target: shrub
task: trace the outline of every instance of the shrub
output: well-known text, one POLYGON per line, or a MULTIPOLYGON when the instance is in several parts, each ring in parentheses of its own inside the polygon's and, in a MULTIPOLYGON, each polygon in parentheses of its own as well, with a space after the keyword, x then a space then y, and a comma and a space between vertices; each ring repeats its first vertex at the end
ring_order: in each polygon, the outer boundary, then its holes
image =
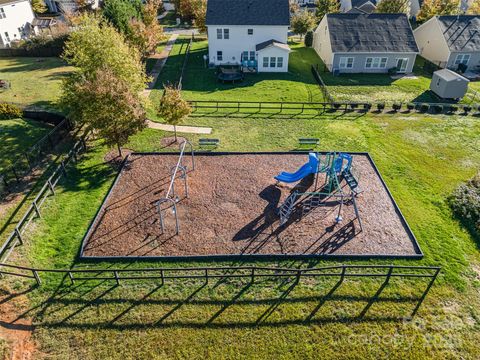
POLYGON ((388 71, 388 75, 392 76, 393 75, 397 74, 398 69, 396 68, 398 67, 391 67, 393 68, 389 68, 388 71))
POLYGON ((5 103, 0 103, 0 120, 4 120, 17 118, 22 117, 22 110, 16 106, 11 104, 5 103))
POLYGON ((401 108, 401 104, 399 103, 395 103, 392 105, 392 109, 396 112, 400 110, 401 108))
POLYGON ((385 103, 378 103, 377 106, 377 110, 381 112, 382 111, 385 109, 385 103))
POLYGON ((357 108, 358 106, 358 104, 356 103, 351 103, 350 106, 351 109, 353 110, 357 108))
POLYGON ((415 105, 412 103, 408 103, 406 106, 409 112, 410 111, 411 111, 415 109, 415 105))
POLYGON ((457 216, 469 226, 473 227, 476 233, 480 233, 480 172, 475 177, 465 184, 460 185, 449 198, 450 205, 457 216))
POLYGON ((463 106, 463 111, 465 114, 469 113, 472 109, 472 107, 470 106, 463 106))
POLYGON ((308 31, 305 36, 304 41, 306 47, 311 47, 313 44, 313 31, 308 31))
POLYGON ((335 110, 338 110, 341 106, 341 104, 339 103, 333 103, 332 105, 335 110))
POLYGON ((365 103, 363 106, 363 107, 365 111, 369 111, 372 107, 372 104, 368 103, 365 103))
POLYGON ((421 104, 419 107, 420 112, 424 113, 428 111, 430 107, 429 106, 428 104, 421 104))
POLYGON ((456 105, 450 105, 448 110, 450 113, 454 113, 458 111, 458 106, 456 105))
POLYGON ((433 108, 435 112, 435 113, 439 113, 443 112, 443 106, 439 104, 435 104, 434 106, 433 104, 433 108))

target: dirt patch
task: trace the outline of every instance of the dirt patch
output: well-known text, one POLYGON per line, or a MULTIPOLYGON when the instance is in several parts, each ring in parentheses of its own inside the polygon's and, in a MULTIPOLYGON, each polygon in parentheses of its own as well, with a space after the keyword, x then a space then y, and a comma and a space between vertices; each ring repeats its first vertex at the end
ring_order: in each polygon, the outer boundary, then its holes
MULTIPOLYGON (((133 154, 123 169, 111 194, 99 214, 85 243, 83 256, 196 256, 219 255, 385 255, 414 255, 418 252, 414 240, 367 155, 354 155, 353 165, 363 191, 356 199, 363 227, 362 231, 352 200, 343 205, 341 213, 343 221, 337 225, 335 220, 339 213, 339 201, 333 197, 318 202, 318 196, 306 195, 298 200, 286 226, 280 226, 278 208, 295 189, 312 192, 318 190, 325 180, 325 174, 320 174, 317 190, 312 176, 295 185, 277 185, 273 177, 282 171, 294 172, 305 163, 307 156, 303 154, 286 154, 196 155, 195 160, 196 169, 188 173, 188 197, 186 199, 183 180, 177 178, 175 185, 178 198, 177 209, 181 233, 175 236, 175 220, 172 207, 165 212, 166 232, 162 233, 156 206, 156 202, 165 195, 170 181, 170 172, 178 160, 178 155, 147 155, 133 154)), ((345 193, 350 193, 346 181, 342 180, 341 185, 345 193)), ((185 158, 184 163, 191 169, 190 158, 185 158)))
POLYGON ((28 301, 24 293, 17 293, 3 287, 0 291, 0 338, 5 339, 9 348, 7 353, 9 359, 16 360, 27 360, 35 358, 36 351, 36 347, 32 337, 32 333, 34 328, 30 320, 19 316, 27 308, 28 301))

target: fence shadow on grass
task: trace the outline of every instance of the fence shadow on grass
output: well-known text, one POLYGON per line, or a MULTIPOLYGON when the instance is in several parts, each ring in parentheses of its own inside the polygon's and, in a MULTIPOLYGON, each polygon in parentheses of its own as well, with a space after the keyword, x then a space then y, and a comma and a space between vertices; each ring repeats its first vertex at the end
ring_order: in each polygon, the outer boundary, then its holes
MULTIPOLYGON (((330 280, 315 294, 312 289, 305 291, 305 286, 295 278, 287 281, 275 281, 281 288, 276 290, 273 296, 268 290, 274 288, 269 281, 230 283, 220 279, 216 283, 196 282, 189 282, 187 286, 175 289, 180 295, 173 296, 168 284, 151 284, 150 288, 143 291, 126 289, 111 282, 85 283, 81 282, 73 286, 61 285, 44 301, 21 314, 13 322, 2 321, 0 325, 12 328, 23 325, 19 321, 27 317, 34 317, 34 327, 41 328, 92 329, 132 330, 154 328, 168 328, 217 329, 271 327, 337 323, 374 323, 402 322, 415 316, 431 287, 432 282, 417 284, 417 295, 412 296, 410 291, 402 295, 394 293, 385 294, 389 284, 387 280, 371 282, 367 290, 363 289, 360 296, 355 285, 346 280, 330 280), (149 306, 149 317, 140 317, 135 311, 142 306, 149 306), (227 296, 224 290, 217 291, 220 286, 231 286, 227 296), (186 315, 182 315, 182 309, 186 305, 196 311, 187 311, 186 315), (243 316, 231 316, 237 306, 243 316), (278 310, 284 306, 288 306, 288 312, 278 310), (351 306, 356 302, 360 306, 351 306), (261 293, 267 290, 267 295, 261 293), (374 305, 379 306, 375 311, 374 305)), ((16 294, 8 294, 1 302, 7 302, 14 298, 16 294)))

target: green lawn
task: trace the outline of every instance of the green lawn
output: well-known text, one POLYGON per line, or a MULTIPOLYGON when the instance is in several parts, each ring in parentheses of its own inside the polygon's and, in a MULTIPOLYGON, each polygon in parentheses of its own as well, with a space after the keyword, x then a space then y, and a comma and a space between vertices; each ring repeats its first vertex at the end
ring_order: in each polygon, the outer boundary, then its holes
POLYGON ((52 126, 44 123, 26 119, 15 119, 11 120, 0 120, 0 172, 23 154, 21 153, 33 145, 51 130, 52 126))
POLYGON ((53 107, 61 93, 61 81, 70 70, 71 72, 71 67, 65 65, 63 61, 58 58, 38 58, 31 57, 27 58, 0 58, 0 79, 11 81, 11 88, 0 93, 1 100, 5 101, 18 103, 24 105, 34 105, 46 107, 53 107))
MULTIPOLYGON (((372 156, 425 253, 422 261, 371 261, 366 263, 387 263, 443 266, 442 274, 422 305, 414 321, 407 321, 425 287, 425 282, 393 279, 381 294, 375 295, 382 283, 378 280, 349 280, 335 289, 333 280, 302 280, 300 284, 260 281, 250 286, 244 281, 232 281, 204 286, 199 282, 189 281, 161 285, 154 281, 138 281, 115 287, 109 282, 70 285, 68 281, 55 283, 56 276, 47 276, 44 286, 29 293, 22 309, 35 326, 34 337, 43 356, 50 358, 109 359, 170 358, 204 359, 327 358, 350 359, 410 358, 415 359, 480 358, 480 266, 479 245, 452 217, 445 199, 457 185, 473 176, 480 166, 478 147, 480 124, 476 118, 410 115, 368 115, 358 118, 351 114, 338 118, 325 116, 318 119, 251 119, 193 118, 188 124, 214 127, 212 136, 221 139, 220 151, 288 150, 295 148, 298 137, 311 136, 321 138, 320 150, 368 151, 372 156)), ((78 263, 76 258, 82 237, 113 180, 114 172, 103 160, 107 149, 97 144, 85 156, 76 170, 70 168, 68 177, 58 189, 56 197, 50 199, 41 219, 37 220, 25 246, 18 249, 13 260, 42 267, 98 266, 78 263)), ((140 151, 158 151, 164 132, 148 129, 133 138, 126 147, 140 151)), ((153 266, 184 266, 185 263, 133 263, 118 262, 98 265, 124 267, 153 266)), ((23 290, 19 280, 12 280, 9 287, 14 292, 23 290)), ((271 263, 286 266, 307 266, 303 262, 278 262, 271 263)), ((334 264, 330 262, 321 262, 315 265, 334 264)))

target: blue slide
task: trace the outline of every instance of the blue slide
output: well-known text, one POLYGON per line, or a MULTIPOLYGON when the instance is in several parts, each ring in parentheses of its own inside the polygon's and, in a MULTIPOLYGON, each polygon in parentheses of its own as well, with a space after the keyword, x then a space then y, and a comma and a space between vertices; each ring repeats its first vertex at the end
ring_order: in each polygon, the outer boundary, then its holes
POLYGON ((302 179, 311 174, 315 174, 317 172, 318 168, 319 161, 318 157, 316 153, 309 153, 309 162, 303 165, 294 173, 282 172, 274 178, 279 181, 287 183, 291 183, 296 182, 302 179))

